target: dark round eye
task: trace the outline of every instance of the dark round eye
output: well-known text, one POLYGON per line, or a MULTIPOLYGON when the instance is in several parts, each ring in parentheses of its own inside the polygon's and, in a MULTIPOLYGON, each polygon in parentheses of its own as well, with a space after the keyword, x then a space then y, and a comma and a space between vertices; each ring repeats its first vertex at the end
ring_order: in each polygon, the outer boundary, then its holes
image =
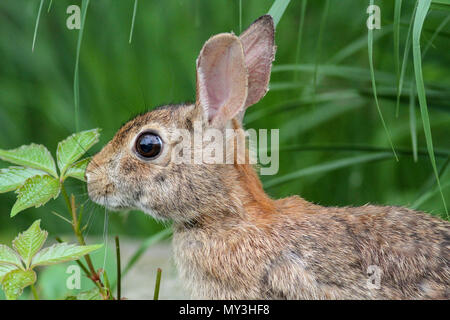
POLYGON ((135 146, 137 153, 141 156, 147 159, 153 159, 157 157, 161 153, 162 147, 162 140, 158 135, 148 132, 143 133, 137 138, 135 146))

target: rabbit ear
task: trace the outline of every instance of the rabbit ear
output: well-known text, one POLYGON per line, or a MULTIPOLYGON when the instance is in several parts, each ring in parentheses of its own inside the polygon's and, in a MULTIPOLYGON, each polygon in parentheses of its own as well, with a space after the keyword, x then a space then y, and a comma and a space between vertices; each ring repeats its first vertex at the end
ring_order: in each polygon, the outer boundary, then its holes
POLYGON ((252 25, 239 36, 244 49, 245 61, 248 73, 248 94, 245 106, 246 108, 256 103, 265 95, 268 90, 268 85, 270 78, 271 68, 277 46, 274 45, 274 36, 275 30, 273 20, 270 15, 264 15, 256 20, 252 25))
POLYGON ((210 124, 214 124, 222 126, 229 120, 233 118, 239 111, 243 109, 247 96, 247 75, 242 44, 239 39, 234 34, 224 33, 213 36, 204 45, 197 60, 197 99, 196 108, 199 108, 210 124))

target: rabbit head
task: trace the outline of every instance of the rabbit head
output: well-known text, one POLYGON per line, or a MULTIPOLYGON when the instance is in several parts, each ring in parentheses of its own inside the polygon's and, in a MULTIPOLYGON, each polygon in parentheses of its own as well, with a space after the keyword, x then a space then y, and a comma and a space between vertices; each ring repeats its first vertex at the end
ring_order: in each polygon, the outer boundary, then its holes
MULTIPOLYGON (((203 211, 220 212, 226 203, 229 211, 237 211, 235 204, 237 195, 230 191, 230 181, 239 175, 235 170, 234 160, 209 163, 195 161, 195 155, 207 148, 203 144, 199 146, 179 142, 191 139, 195 141, 195 129, 225 132, 227 128, 240 128, 245 109, 259 101, 267 93, 272 61, 275 53, 274 38, 274 25, 271 17, 267 15, 257 19, 239 38, 231 33, 224 33, 213 36, 204 45, 197 60, 197 91, 195 104, 167 105, 138 116, 124 125, 113 138, 92 160, 85 171, 89 195, 92 200, 113 210, 135 208, 143 211, 157 218, 184 222, 196 219, 203 211), (174 154, 182 156, 193 161, 174 161, 174 154)), ((230 139, 226 139, 222 144, 227 145, 230 139)))

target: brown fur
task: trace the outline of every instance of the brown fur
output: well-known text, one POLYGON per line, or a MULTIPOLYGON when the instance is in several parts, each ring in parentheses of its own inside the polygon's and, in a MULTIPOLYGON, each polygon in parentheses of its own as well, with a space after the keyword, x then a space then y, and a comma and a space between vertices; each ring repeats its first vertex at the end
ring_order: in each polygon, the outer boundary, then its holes
MULTIPOLYGON (((194 298, 221 299, 448 299, 450 295, 450 269, 449 265, 450 223, 426 214, 400 207, 371 206, 338 208, 315 205, 297 196, 276 200, 267 196, 253 167, 247 164, 179 164, 170 162, 170 154, 177 142, 173 135, 174 128, 186 128, 192 132, 194 122, 200 120, 206 128, 210 125, 207 108, 198 102, 194 105, 166 106, 139 116, 122 127, 111 142, 92 160, 87 169, 88 192, 93 200, 112 209, 137 208, 157 218, 173 220, 174 235, 173 240, 175 260, 185 284, 192 292, 194 298), (140 132, 148 129, 155 131, 165 140, 164 153, 156 161, 144 161, 138 158, 133 150, 133 141, 140 132), (368 267, 374 265, 381 269, 381 285, 379 289, 368 288, 368 267)), ((236 106, 246 101, 245 92, 236 97, 231 97, 237 104, 222 112, 222 116, 232 110, 236 118, 227 120, 223 127, 241 128, 240 115, 235 114, 236 106)), ((257 84, 267 85, 268 79, 249 86, 254 91, 251 96, 261 98, 266 89, 257 84)), ((266 17, 259 22, 264 28, 264 35, 273 35, 267 27, 273 26, 266 17)), ((220 35, 236 47, 237 38, 220 35)), ((273 57, 272 47, 268 46, 266 57, 273 57)), ((252 29, 259 30, 261 26, 257 25, 252 29)))

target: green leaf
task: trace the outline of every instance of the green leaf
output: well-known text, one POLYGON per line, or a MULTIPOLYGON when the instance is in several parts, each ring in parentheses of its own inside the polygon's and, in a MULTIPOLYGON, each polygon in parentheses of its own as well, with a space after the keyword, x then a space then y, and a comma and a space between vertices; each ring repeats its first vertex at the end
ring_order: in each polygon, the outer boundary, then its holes
POLYGON ((35 255, 42 247, 47 238, 48 234, 46 230, 41 230, 40 225, 40 220, 37 220, 25 231, 17 236, 13 242, 13 246, 15 250, 19 253, 25 263, 27 269, 29 267, 32 259, 35 255))
POLYGON ((34 144, 30 144, 15 149, 9 150, 4 150, 0 149, 0 159, 9 162, 19 165, 36 169, 42 170, 57 178, 56 166, 54 160, 52 156, 45 146, 41 145, 34 144))
POLYGON ((431 3, 431 0, 424 0, 418 2, 417 10, 415 15, 413 29, 413 37, 412 41, 413 45, 413 58, 417 92, 422 119, 426 142, 431 164, 435 175, 437 184, 439 188, 445 211, 448 218, 448 211, 444 195, 441 186, 439 176, 436 165, 431 129, 425 90, 422 68, 422 59, 420 45, 420 39, 423 25, 431 3))
POLYGON ((5 245, 0 244, 0 265, 8 264, 11 265, 18 267, 22 267, 22 265, 21 261, 19 257, 14 250, 5 245))
POLYGON ((60 243, 44 249, 37 253, 32 262, 32 268, 39 265, 51 265, 74 260, 77 260, 85 255, 102 247, 102 244, 97 245, 79 246, 71 244, 64 243, 60 243))
POLYGON ((23 185, 27 179, 37 175, 46 175, 46 173, 37 169, 21 167, 15 167, 13 166, 8 168, 0 169, 0 193, 8 192, 15 190, 23 185))
POLYGON ((8 300, 15 300, 19 298, 22 293, 24 288, 33 284, 36 282, 36 273, 32 270, 13 270, 5 275, 3 278, 2 283, 3 290, 8 300))
POLYGON ((48 202, 52 198, 56 199, 59 194, 60 190, 60 182, 57 180, 47 175, 43 176, 35 176, 26 180, 25 184, 15 192, 19 193, 18 194, 18 198, 11 211, 11 217, 13 217, 19 212, 31 207, 38 207, 48 202))
POLYGON ((1 264, 0 262, 0 284, 2 283, 3 279, 4 276, 10 272, 14 270, 18 270, 20 269, 16 266, 11 264, 1 264))
POLYGON ((86 168, 89 163, 91 159, 92 158, 86 158, 84 159, 79 161, 70 166, 66 172, 64 176, 63 180, 67 177, 72 177, 78 179, 82 181, 85 181, 85 174, 86 168))
POLYGON ((75 300, 103 300, 103 299, 99 290, 97 287, 95 287, 90 290, 82 292, 81 292, 77 295, 75 300))
POLYGON ((60 171, 61 176, 63 176, 68 168, 84 154, 90 148, 96 143, 98 142, 100 129, 93 129, 73 134, 64 140, 59 143, 57 149, 57 160, 60 171))

